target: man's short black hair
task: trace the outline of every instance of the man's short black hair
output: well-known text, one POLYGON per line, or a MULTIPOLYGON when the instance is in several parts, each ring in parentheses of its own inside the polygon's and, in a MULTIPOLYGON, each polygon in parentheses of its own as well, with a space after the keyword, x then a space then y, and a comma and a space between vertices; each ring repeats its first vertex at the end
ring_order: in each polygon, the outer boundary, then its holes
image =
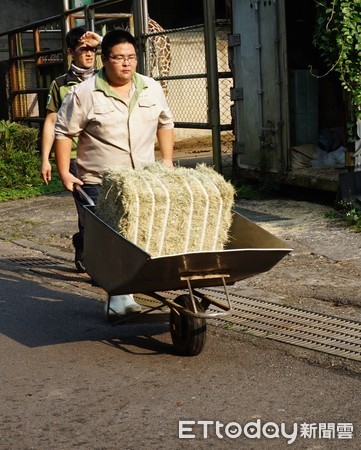
POLYGON ((67 33, 66 38, 66 42, 67 48, 73 49, 74 51, 77 46, 82 35, 83 36, 85 32, 86 34, 87 29, 81 26, 73 28, 67 33))
POLYGON ((125 43, 129 43, 133 45, 137 52, 137 46, 136 41, 132 34, 125 30, 112 30, 106 34, 103 38, 101 45, 102 54, 107 57, 108 57, 112 49, 115 45, 125 43))

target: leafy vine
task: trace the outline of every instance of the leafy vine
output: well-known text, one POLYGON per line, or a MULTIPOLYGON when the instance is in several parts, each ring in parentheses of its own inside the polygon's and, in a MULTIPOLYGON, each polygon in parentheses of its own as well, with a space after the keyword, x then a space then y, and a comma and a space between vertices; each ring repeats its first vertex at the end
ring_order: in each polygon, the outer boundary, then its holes
POLYGON ((319 49, 324 60, 330 71, 335 69, 340 75, 340 79, 342 86, 349 94, 351 101, 352 112, 355 118, 361 118, 361 0, 315 0, 317 15, 316 26, 313 38, 313 44, 319 49))

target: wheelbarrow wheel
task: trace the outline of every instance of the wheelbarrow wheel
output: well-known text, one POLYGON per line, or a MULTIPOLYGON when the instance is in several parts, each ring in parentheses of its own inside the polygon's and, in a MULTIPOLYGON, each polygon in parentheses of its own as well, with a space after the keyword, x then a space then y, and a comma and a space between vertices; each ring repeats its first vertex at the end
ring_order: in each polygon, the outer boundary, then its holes
MULTIPOLYGON (((177 352, 185 356, 194 356, 199 354, 203 350, 206 340, 206 320, 203 318, 193 317, 172 309, 170 313, 170 319, 169 317, 171 337, 174 347, 177 352)), ((193 311, 192 299, 187 295, 181 295, 173 301, 186 309, 193 311)), ((201 304, 197 305, 199 312, 204 312, 204 309, 201 304)))

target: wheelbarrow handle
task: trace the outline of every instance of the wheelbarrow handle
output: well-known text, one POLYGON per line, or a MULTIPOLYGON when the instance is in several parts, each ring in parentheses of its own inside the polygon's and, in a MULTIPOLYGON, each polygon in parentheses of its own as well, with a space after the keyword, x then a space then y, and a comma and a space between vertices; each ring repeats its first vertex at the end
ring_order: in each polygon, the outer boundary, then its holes
POLYGON ((87 205, 91 206, 95 206, 95 204, 91 197, 84 191, 80 185, 75 183, 74 186, 74 188, 78 193, 87 203, 87 205))

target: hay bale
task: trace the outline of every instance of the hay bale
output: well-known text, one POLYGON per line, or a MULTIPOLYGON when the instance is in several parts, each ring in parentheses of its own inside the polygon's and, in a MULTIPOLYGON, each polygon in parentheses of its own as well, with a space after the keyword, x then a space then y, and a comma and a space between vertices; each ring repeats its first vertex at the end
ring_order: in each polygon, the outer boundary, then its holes
POLYGON ((232 219, 231 209, 234 201, 234 187, 214 170, 204 165, 199 165, 194 169, 179 167, 169 170, 159 163, 153 163, 142 169, 114 168, 103 172, 103 181, 95 211, 98 216, 125 237, 153 256, 223 249, 228 238, 228 234, 232 219))

